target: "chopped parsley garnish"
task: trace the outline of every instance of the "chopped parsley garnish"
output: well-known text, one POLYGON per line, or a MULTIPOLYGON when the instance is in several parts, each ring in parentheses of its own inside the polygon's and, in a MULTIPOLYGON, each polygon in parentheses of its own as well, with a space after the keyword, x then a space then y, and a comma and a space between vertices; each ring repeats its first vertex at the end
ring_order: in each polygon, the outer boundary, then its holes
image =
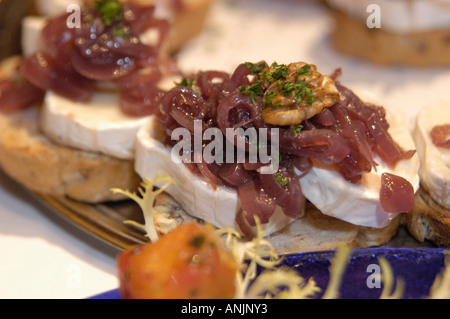
POLYGON ((266 94, 266 97, 264 101, 264 105, 271 105, 272 107, 272 109, 276 109, 281 106, 283 105, 281 104, 275 104, 273 100, 278 95, 275 91, 271 91, 266 94))
POLYGON ((310 73, 311 65, 307 64, 305 65, 296 72, 299 75, 305 75, 312 76, 312 75, 311 71, 310 73))
POLYGON ((294 136, 295 136, 303 130, 304 126, 302 125, 295 125, 291 126, 291 135, 294 136))
POLYGON ((261 73, 262 78, 263 77, 271 84, 278 80, 285 79, 286 79, 289 73, 289 67, 286 65, 282 64, 280 65, 275 62, 271 65, 271 68, 275 69, 275 71, 265 71, 261 73))
POLYGON ((272 84, 275 81, 273 76, 273 72, 265 71, 266 72, 262 72, 261 75, 263 77, 270 83, 268 84, 272 84))
POLYGON ((122 37, 124 38, 128 36, 127 32, 123 26, 119 26, 115 28, 114 27, 113 34, 116 37, 122 37))
POLYGON ((245 64, 249 69, 252 75, 259 74, 263 69, 267 67, 268 66, 264 63, 259 64, 259 65, 248 62, 245 63, 245 64))
POLYGON ((289 183, 289 178, 287 177, 283 177, 280 173, 276 173, 278 174, 275 174, 275 178, 282 187, 283 185, 283 187, 288 185, 289 183))
POLYGON ((282 93, 286 96, 293 94, 294 94, 296 102, 299 103, 304 99, 306 99, 307 104, 311 107, 314 100, 314 96, 311 89, 307 87, 306 81, 302 79, 302 81, 296 83, 288 82, 281 82, 279 86, 282 93))
POLYGON ((178 86, 185 86, 191 88, 193 86, 195 79, 193 78, 188 78, 190 79, 184 78, 179 82, 175 82, 175 85, 178 86))
POLYGON ((287 65, 276 65, 276 69, 272 74, 272 76, 274 80, 286 79, 286 78, 288 75, 289 69, 287 65))
POLYGON ((270 91, 270 92, 266 94, 266 97, 264 103, 266 105, 273 105, 273 100, 277 95, 278 94, 274 91, 270 91))
MULTIPOLYGON (((255 105, 256 98, 262 96, 265 90, 269 88, 272 84, 276 84, 279 88, 279 92, 275 91, 270 91, 266 93, 263 103, 265 105, 271 105, 274 110, 283 104, 277 104, 273 102, 278 95, 288 96, 293 95, 296 103, 300 103, 304 100, 310 106, 312 106, 314 99, 313 91, 307 86, 306 80, 304 80, 294 83, 287 80, 289 73, 289 66, 284 64, 278 64, 277 62, 273 62, 269 67, 266 63, 255 64, 248 62, 244 64, 250 71, 252 75, 258 75, 258 80, 248 86, 242 86, 240 93, 249 95, 255 105)), ((311 70, 311 65, 307 64, 296 71, 296 75, 312 75, 311 70)))
POLYGON ((257 80, 252 84, 248 86, 242 86, 240 92, 242 94, 244 94, 249 95, 252 100, 252 101, 255 105, 255 100, 260 96, 262 96, 264 92, 263 83, 261 80, 257 80))
POLYGON ((97 12, 101 15, 104 22, 106 26, 111 26, 113 23, 122 21, 122 16, 123 8, 121 3, 117 0, 95 0, 95 8, 97 12))

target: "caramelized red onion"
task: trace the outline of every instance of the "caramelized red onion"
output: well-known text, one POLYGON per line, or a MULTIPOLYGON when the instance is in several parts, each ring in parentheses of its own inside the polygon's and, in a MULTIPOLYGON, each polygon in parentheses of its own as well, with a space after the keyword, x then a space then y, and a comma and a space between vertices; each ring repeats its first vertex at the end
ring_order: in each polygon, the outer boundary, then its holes
POLYGON ((44 91, 51 90, 74 101, 85 102, 91 98, 95 90, 92 82, 77 73, 70 67, 64 68, 58 67, 56 62, 53 57, 45 53, 38 53, 24 60, 21 65, 21 72, 28 81, 38 88, 44 91))
POLYGON ((276 206, 275 200, 270 196, 268 195, 258 179, 251 179, 246 183, 241 185, 237 188, 237 192, 240 200, 241 208, 246 218, 247 222, 250 226, 255 226, 256 224, 254 217, 254 215, 258 216, 262 224, 268 223, 270 218, 273 214, 275 212, 276 206))
POLYGON ((44 92, 32 85, 28 81, 22 80, 18 81, 4 80, 0 80, 0 112, 12 112, 24 109, 30 106, 40 102, 43 98, 44 92))
POLYGON ((180 86, 178 86, 168 92, 163 99, 161 106, 161 111, 163 115, 163 121, 167 121, 164 126, 169 136, 174 128, 167 125, 173 121, 178 123, 178 127, 183 127, 188 129, 192 132, 194 132, 195 125, 194 121, 199 120, 203 121, 205 118, 205 111, 206 103, 202 96, 201 96, 191 88, 180 86))
POLYGON ((246 183, 253 178, 252 177, 251 173, 243 164, 239 163, 224 163, 220 169, 219 174, 219 178, 223 179, 227 183, 233 187, 237 187, 246 183))
POLYGON ((152 114, 159 109, 155 106, 160 100, 162 91, 157 88, 157 83, 162 77, 161 70, 155 71, 154 65, 159 58, 162 45, 167 36, 170 27, 167 21, 158 19, 154 16, 155 6, 151 5, 144 6, 132 3, 124 3, 121 18, 110 24, 104 21, 102 16, 95 10, 83 10, 81 17, 81 28, 68 28, 67 21, 69 14, 65 14, 49 20, 42 32, 42 37, 46 47, 45 52, 39 52, 25 59, 22 64, 21 70, 25 78, 36 87, 44 91, 51 90, 69 99, 82 102, 90 99, 95 89, 97 81, 114 83, 120 92, 127 88, 131 91, 121 93, 121 108, 127 115, 138 116, 152 114), (138 36, 150 28, 159 30, 159 41, 153 45, 143 44, 138 36), (142 85, 150 86, 149 90, 142 89, 142 85))
POLYGON ((405 213, 409 212, 413 209, 414 203, 414 190, 411 184, 406 180, 402 177, 387 173, 383 173, 382 176, 382 185, 380 195, 380 201, 384 210, 390 213, 405 213))
MULTIPOLYGON (((160 121, 163 128, 169 135, 175 128, 184 127, 193 132, 193 120, 201 120, 208 127, 217 127, 226 135, 226 129, 249 128, 266 128, 269 132, 275 128, 279 129, 280 167, 278 173, 269 175, 261 173, 262 162, 251 163, 248 159, 243 163, 233 163, 217 164, 213 168, 197 163, 195 171, 212 184, 230 187, 237 190, 242 209, 237 216, 237 222, 243 232, 250 233, 249 227, 255 224, 254 215, 266 224, 279 206, 288 217, 297 218, 301 213, 305 200, 299 182, 301 175, 305 174, 317 163, 331 165, 340 172, 345 179, 352 183, 358 183, 364 173, 377 168, 376 155, 389 164, 394 165, 398 160, 411 157, 415 151, 403 151, 393 140, 388 132, 388 125, 383 108, 365 103, 351 91, 336 81, 341 71, 337 70, 333 75, 342 98, 341 101, 312 118, 303 122, 300 128, 269 126, 262 120, 261 115, 263 104, 262 98, 241 93, 242 86, 252 85, 251 71, 247 65, 241 63, 231 75, 215 71, 201 72, 195 76, 193 86, 178 86, 169 91, 162 100, 160 121)), ((380 197, 383 207, 389 212, 408 212, 415 193, 412 186, 402 178, 385 174, 380 197)), ((231 144, 238 148, 235 139, 231 144)), ((203 140, 204 146, 208 145, 209 141, 203 140)), ((196 164, 189 164, 192 169, 196 164)))
POLYGON ((450 149, 450 124, 443 124, 445 125, 441 125, 433 127, 430 134, 432 141, 436 146, 450 149))
POLYGON ((143 86, 136 86, 132 88, 122 91, 120 95, 119 105, 124 114, 131 116, 137 117, 141 117, 153 115, 159 113, 159 108, 161 101, 164 96, 165 92, 156 86, 151 86, 149 87, 141 85, 143 86))
POLYGON ((311 158, 327 164, 336 164, 342 162, 350 152, 350 148, 346 139, 334 131, 329 129, 315 129, 304 130, 298 134, 292 135, 291 129, 286 129, 281 131, 280 140, 280 148, 283 153, 293 154, 299 156, 311 158))
POLYGON ((298 217, 303 207, 304 199, 298 177, 294 172, 283 167, 278 174, 260 174, 259 177, 266 193, 275 201, 277 205, 281 207, 286 215, 292 218, 298 217))

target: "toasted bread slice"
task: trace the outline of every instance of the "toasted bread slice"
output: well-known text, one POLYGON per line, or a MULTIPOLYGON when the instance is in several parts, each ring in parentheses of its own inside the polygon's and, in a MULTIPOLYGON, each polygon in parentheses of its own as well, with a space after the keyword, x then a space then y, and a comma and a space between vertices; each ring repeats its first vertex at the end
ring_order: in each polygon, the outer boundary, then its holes
MULTIPOLYGON (((322 214, 315 206, 308 202, 305 209, 305 214, 283 229, 271 235, 266 238, 272 245, 278 254, 284 254, 332 250, 338 249, 342 244, 351 248, 364 248, 380 246, 389 242, 397 233, 402 222, 402 215, 400 215, 384 228, 380 229, 371 228, 353 225, 344 221, 322 214)), ((172 224, 179 224, 192 221, 197 219, 190 217, 176 201, 169 195, 163 193, 157 200, 157 206, 164 207, 166 212, 170 215, 179 217, 172 219, 172 224)), ((166 226, 164 227, 168 229, 173 229, 176 225, 166 226)))
POLYGON ((408 230, 419 242, 431 241, 436 245, 442 247, 450 247, 450 214, 449 210, 436 203, 424 189, 421 187, 415 198, 415 203, 413 211, 409 213, 405 216, 405 223, 408 230))
POLYGON ((306 207, 305 215, 294 222, 282 230, 272 235, 268 238, 276 250, 284 254, 299 252, 321 251, 338 249, 342 244, 351 248, 365 248, 379 246, 387 243, 396 235, 401 223, 401 217, 396 217, 386 228, 378 229, 365 227, 354 225, 338 219, 323 214, 309 202, 306 207))
POLYGON ((77 200, 92 203, 120 199, 109 190, 114 187, 133 190, 137 188, 140 179, 134 171, 134 161, 126 161, 95 153, 86 152, 55 144, 40 132, 38 125, 39 107, 34 107, 23 111, 7 114, 0 113, 0 167, 11 177, 31 190, 36 192, 55 195, 66 195, 77 200))
POLYGON ((212 4, 212 0, 183 0, 183 9, 177 14, 172 22, 172 26, 168 36, 166 51, 172 54, 178 51, 204 29, 204 26, 207 19, 209 10, 212 4))
POLYGON ((345 54, 367 60, 376 64, 385 65, 402 65, 422 67, 435 66, 446 66, 450 65, 450 43, 448 40, 448 29, 436 30, 399 34, 387 31, 383 28, 379 29, 371 29, 367 27, 365 23, 361 22, 338 10, 333 10, 332 14, 333 16, 335 25, 332 34, 332 41, 337 50, 345 54))

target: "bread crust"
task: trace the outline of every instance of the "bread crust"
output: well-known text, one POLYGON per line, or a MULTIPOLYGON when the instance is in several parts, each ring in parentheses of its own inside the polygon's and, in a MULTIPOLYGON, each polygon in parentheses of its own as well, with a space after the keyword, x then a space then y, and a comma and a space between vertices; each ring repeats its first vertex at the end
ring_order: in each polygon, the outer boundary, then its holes
MULTIPOLYGON (((395 236, 396 236, 403 221, 403 217, 400 213, 389 225, 384 228, 378 229, 354 225, 322 213, 311 203, 307 202, 305 209, 305 214, 281 230, 266 237, 278 254, 288 254, 302 252, 309 252, 335 250, 344 245, 353 249, 375 247, 387 244, 395 236)), ((166 212, 174 216, 180 216, 177 220, 172 222, 180 224, 193 221, 198 219, 188 215, 179 203, 171 196, 163 193, 156 201, 156 205, 160 207, 164 207, 166 212)))
POLYGON ((415 238, 420 242, 431 241, 437 246, 446 248, 450 247, 450 212, 445 208, 436 203, 422 186, 417 193, 415 199, 415 203, 413 211, 409 213, 405 216, 405 224, 408 230, 414 238, 415 238))
POLYGON ((366 248, 384 245, 390 241, 396 234, 401 224, 401 217, 396 218, 387 226, 381 229, 377 229, 354 225, 330 216, 325 215, 318 210, 315 206, 308 202, 306 208, 304 216, 298 219, 280 231, 269 236, 268 239, 272 244, 276 250, 284 254, 304 252, 334 250, 343 245, 354 249, 359 248, 366 248))
POLYGON ((446 66, 450 65, 450 32, 448 29, 400 34, 389 32, 382 29, 371 29, 367 27, 365 23, 355 19, 338 10, 333 10, 332 13, 335 25, 332 34, 332 41, 336 49, 345 54, 364 59, 377 64, 384 65, 402 65, 422 67, 435 66, 446 66))
POLYGON ((38 125, 39 107, 34 107, 26 110, 7 114, 0 113, 0 167, 12 178, 32 191, 57 196, 65 195, 79 201, 94 203, 121 199, 121 197, 112 194, 110 190, 114 187, 125 189, 135 190, 139 186, 140 179, 134 170, 134 161, 120 160, 107 156, 90 152, 86 152, 55 144, 40 132, 38 125))
POLYGON ((169 32, 167 44, 165 50, 171 54, 175 53, 178 51, 204 29, 204 27, 212 1, 212 0, 183 0, 184 10, 179 13, 172 22, 171 30, 169 32))

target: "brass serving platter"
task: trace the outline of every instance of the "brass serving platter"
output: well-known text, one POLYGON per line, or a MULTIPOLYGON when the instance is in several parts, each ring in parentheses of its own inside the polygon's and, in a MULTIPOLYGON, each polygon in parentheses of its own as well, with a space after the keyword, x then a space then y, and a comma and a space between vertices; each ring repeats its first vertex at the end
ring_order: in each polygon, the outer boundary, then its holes
MULTIPOLYGON (((124 250, 133 246, 142 244, 150 241, 145 236, 142 230, 125 222, 131 220, 140 223, 144 223, 142 212, 140 208, 134 201, 128 200, 116 202, 97 204, 89 204, 83 203, 64 197, 58 197, 49 195, 35 194, 34 195, 40 202, 54 213, 62 217, 90 235, 119 250, 124 250)), ((408 248, 433 247, 432 243, 419 243, 402 227, 400 227, 397 234, 386 244, 381 247, 400 248, 408 248)), ((183 220, 196 220, 188 215, 177 205, 170 204, 169 209, 172 215, 183 220)), ((167 203, 167 199, 162 201, 167 203)), ((173 200, 169 200, 171 204, 173 200)))
POLYGON ((124 250, 132 246, 142 244, 149 241, 142 231, 125 223, 126 221, 131 220, 141 223, 143 223, 142 213, 138 205, 131 201, 127 201, 99 204, 87 204, 75 201, 65 197, 57 197, 48 195, 34 194, 37 199, 52 211, 61 216, 87 233, 120 250, 124 250))

